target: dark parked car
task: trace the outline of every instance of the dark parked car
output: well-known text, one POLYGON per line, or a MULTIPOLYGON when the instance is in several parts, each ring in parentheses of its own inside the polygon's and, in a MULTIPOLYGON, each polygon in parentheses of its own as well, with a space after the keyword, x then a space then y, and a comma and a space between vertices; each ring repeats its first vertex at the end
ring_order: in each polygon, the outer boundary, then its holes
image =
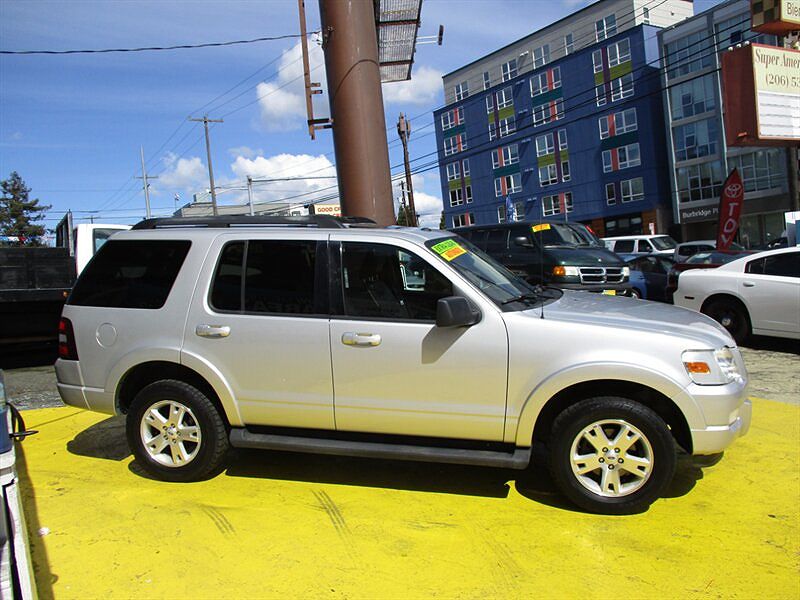
POLYGON ((478 226, 453 229, 458 233, 486 252, 509 269, 534 284, 540 283, 566 289, 582 290, 617 295, 630 295, 629 268, 618 256, 603 247, 602 242, 584 225, 577 223, 539 223, 517 222, 515 223, 478 226))
POLYGON ((668 273, 675 263, 670 259, 662 256, 652 255, 647 255, 634 258, 628 261, 631 272, 630 276, 632 287, 632 295, 644 299, 666 302, 666 290, 668 273))
POLYGON ((748 254, 754 253, 750 251, 714 251, 712 252, 703 252, 695 254, 685 261, 674 264, 668 273, 665 294, 667 302, 673 303, 673 295, 678 286, 678 281, 680 273, 687 270, 715 268, 748 254))

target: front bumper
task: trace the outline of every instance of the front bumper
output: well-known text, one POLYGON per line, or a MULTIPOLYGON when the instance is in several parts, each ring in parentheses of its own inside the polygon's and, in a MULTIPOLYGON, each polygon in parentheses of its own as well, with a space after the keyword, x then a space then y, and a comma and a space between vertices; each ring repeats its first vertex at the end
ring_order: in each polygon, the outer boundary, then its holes
POLYGON ((586 291, 596 293, 608 293, 613 291, 614 295, 625 296, 630 296, 632 287, 633 287, 629 282, 621 283, 593 284, 569 283, 561 283, 557 281, 551 281, 547 284, 561 289, 580 291, 586 291))
MULTIPOLYGON (((727 424, 719 425, 707 425, 702 428, 691 428, 693 455, 702 455, 715 454, 723 451, 738 438, 747 434, 751 425, 752 415, 752 402, 745 398, 746 387, 742 385, 740 394, 744 397, 740 402, 734 397, 706 399, 718 403, 723 402, 722 406, 717 406, 719 413, 719 409, 725 410, 724 403, 733 401, 737 406, 726 417, 727 424)), ((709 419, 708 413, 705 419, 709 419)))

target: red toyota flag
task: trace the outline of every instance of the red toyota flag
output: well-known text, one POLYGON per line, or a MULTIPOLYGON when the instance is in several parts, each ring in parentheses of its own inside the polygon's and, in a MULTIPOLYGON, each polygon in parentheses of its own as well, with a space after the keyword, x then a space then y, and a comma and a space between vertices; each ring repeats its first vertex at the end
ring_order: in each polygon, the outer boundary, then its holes
POLYGON ((719 224, 716 245, 718 250, 728 250, 739 228, 739 220, 744 200, 744 188, 738 171, 735 167, 724 183, 719 209, 719 224))

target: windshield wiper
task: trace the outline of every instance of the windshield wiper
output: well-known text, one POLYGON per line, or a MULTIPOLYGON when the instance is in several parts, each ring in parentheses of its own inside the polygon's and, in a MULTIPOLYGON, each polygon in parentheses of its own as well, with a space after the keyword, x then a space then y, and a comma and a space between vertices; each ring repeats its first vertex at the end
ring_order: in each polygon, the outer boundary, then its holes
POLYGON ((527 300, 538 300, 544 293, 544 289, 541 285, 537 285, 532 292, 525 293, 515 296, 500 303, 502 307, 503 306, 515 302, 519 302, 527 300))

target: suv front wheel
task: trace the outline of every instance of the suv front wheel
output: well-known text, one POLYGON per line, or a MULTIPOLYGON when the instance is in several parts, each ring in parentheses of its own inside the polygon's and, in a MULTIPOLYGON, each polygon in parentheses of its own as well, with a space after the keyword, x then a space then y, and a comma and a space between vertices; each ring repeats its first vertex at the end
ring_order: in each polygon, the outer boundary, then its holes
POLYGON ((675 445, 666 423, 651 409, 634 401, 617 397, 598 397, 581 401, 569 407, 559 414, 553 425, 550 448, 550 466, 553 477, 561 490, 569 499, 582 508, 592 512, 610 514, 629 514, 643 511, 660 495, 672 479, 676 464, 675 445))
POLYGON ((215 472, 221 465, 229 446, 225 424, 214 404, 200 391, 192 386, 178 380, 161 380, 146 386, 135 397, 126 418, 126 432, 129 445, 139 465, 148 473, 159 479, 178 482, 202 480, 215 472))

